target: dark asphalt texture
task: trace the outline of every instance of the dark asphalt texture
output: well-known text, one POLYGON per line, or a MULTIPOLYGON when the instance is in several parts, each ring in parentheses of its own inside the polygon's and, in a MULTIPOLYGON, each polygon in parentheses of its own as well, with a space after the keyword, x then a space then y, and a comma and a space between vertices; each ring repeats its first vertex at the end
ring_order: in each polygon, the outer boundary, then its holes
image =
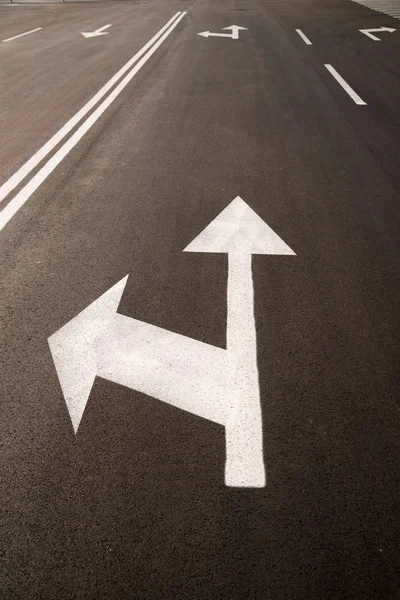
POLYGON ((0 46, 0 163, 1 183, 42 145, 178 10, 188 10, 185 18, 95 125, 0 234, 0 377, 1 390, 0 445, 1 534, 0 597, 5 600, 221 599, 300 600, 353 599, 399 600, 400 596, 400 404, 399 400, 400 266, 400 30, 375 43, 357 31, 363 27, 398 26, 398 22, 346 0, 237 0, 156 2, 0 8, 0 34, 4 38, 49 22, 49 30, 0 46), (253 271, 267 485, 264 489, 231 489, 223 484, 225 441, 222 427, 105 380, 96 379, 78 434, 74 435, 46 339, 120 279, 129 274, 119 313, 225 348, 227 255, 182 253, 183 248, 238 194, 296 251, 297 256, 254 256, 253 271), (358 107, 326 70, 323 63, 331 63, 368 105, 358 107), (237 41, 196 36, 203 30, 218 32, 232 23, 248 28, 237 41), (72 42, 75 32, 93 29, 114 22, 108 36, 72 42), (294 30, 300 27, 314 44, 307 47, 294 30), (51 26, 60 32, 58 42, 49 40, 51 26))

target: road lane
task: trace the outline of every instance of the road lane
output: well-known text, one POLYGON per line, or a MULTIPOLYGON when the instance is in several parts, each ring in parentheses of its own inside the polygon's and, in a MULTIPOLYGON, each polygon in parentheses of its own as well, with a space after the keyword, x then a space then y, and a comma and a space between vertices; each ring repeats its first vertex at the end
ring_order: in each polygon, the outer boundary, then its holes
MULTIPOLYGON (((0 179, 1 185, 73 116, 181 7, 172 1, 168 7, 163 7, 155 13, 149 6, 139 6, 126 3, 115 5, 98 5, 98 11, 93 10, 93 5, 41 7, 39 22, 44 26, 40 39, 29 38, 17 40, 18 46, 12 43, 0 45, 1 68, 0 73, 0 129, 7 144, 0 145, 0 179), (97 38, 85 39, 79 32, 92 30, 109 21, 113 21, 113 33, 97 38)), ((3 25, 4 37, 17 30, 3 25)), ((7 18, 10 12, 3 8, 3 12, 7 18)), ((21 24, 17 27, 29 27, 21 24)))
POLYGON ((190 9, 187 27, 181 29, 139 84, 133 83, 111 108, 105 120, 94 127, 3 231, 0 239, 3 325, 1 356, 3 468, 6 560, 0 580, 5 597, 67 598, 195 597, 222 598, 395 598, 399 591, 398 514, 399 405, 397 392, 398 296, 398 188, 392 174, 357 132, 357 108, 348 97, 338 101, 323 72, 304 59, 294 35, 290 37, 268 7, 252 3, 253 12, 211 8, 199 1, 190 9), (260 490, 232 490, 223 486, 224 442, 222 428, 105 380, 96 380, 80 429, 75 440, 46 339, 121 278, 130 274, 118 312, 222 348, 226 340, 226 256, 186 253, 182 251, 238 193, 298 255, 254 258, 253 271, 267 487, 260 490), (234 23, 249 28, 239 40, 200 38, 197 33, 209 29, 217 32, 234 23))
MULTIPOLYGON (((400 118, 398 108, 400 101, 400 31, 395 32, 378 44, 360 33, 359 29, 376 26, 376 13, 353 2, 338 6, 335 2, 327 2, 322 6, 309 8, 315 18, 306 20, 309 11, 296 7, 290 15, 276 4, 271 10, 288 35, 296 42, 297 35, 293 29, 299 24, 303 24, 304 30, 313 40, 313 47, 307 47, 299 39, 296 44, 304 59, 317 70, 332 92, 333 99, 351 122, 391 179, 393 185, 398 187, 400 164, 398 141, 400 133, 400 118), (368 105, 368 110, 351 110, 348 96, 333 79, 328 78, 324 65, 330 63, 368 105)), ((396 22, 388 18, 387 25, 396 27, 396 22)))

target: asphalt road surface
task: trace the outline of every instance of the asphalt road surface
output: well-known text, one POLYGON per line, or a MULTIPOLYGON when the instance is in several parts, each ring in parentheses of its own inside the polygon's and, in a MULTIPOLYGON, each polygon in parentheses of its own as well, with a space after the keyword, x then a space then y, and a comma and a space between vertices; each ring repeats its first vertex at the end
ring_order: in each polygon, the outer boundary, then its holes
POLYGON ((5 600, 58 599, 362 599, 399 600, 400 596, 400 404, 399 400, 400 266, 400 26, 397 20, 346 0, 166 0, 159 2, 0 6, 0 46, 0 456, 0 597, 5 600), (102 35, 82 36, 107 26, 102 35), (371 35, 358 31, 384 28, 371 35))

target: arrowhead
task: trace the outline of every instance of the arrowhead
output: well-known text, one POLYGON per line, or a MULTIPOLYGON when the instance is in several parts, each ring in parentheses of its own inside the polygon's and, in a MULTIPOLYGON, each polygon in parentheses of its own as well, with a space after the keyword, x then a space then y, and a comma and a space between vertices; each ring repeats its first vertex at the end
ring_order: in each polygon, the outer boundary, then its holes
POLYGON ((60 383, 75 433, 77 432, 93 384, 97 373, 97 364, 94 343, 96 338, 111 322, 116 312, 125 287, 128 276, 126 276, 51 336, 48 341, 60 383))
POLYGON ((222 29, 224 30, 247 30, 249 29, 244 27, 233 25, 231 26, 229 26, 222 29))
POLYGON ((90 38, 103 35, 108 35, 109 32, 81 32, 82 35, 86 38, 90 38))
POLYGON ((386 30, 387 31, 391 33, 395 32, 397 30, 394 28, 385 28, 386 30))
POLYGON ((183 250, 187 252, 226 253, 295 255, 291 249, 256 213, 238 196, 183 250))
POLYGON ((210 33, 210 31, 206 31, 204 32, 197 33, 199 34, 197 35, 208 38, 210 33))

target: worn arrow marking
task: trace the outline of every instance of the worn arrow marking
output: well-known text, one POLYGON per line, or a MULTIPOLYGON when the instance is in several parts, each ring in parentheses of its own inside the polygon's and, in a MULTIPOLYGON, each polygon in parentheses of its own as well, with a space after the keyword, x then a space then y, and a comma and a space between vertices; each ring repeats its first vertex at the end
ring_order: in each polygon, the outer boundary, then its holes
POLYGON ((359 31, 364 34, 371 38, 372 40, 377 41, 382 41, 377 36, 373 35, 373 33, 382 32, 388 32, 392 33, 396 31, 397 30, 393 28, 383 27, 379 27, 381 28, 364 29, 360 29, 359 31))
POLYGON ((239 26, 234 25, 226 27, 222 29, 225 30, 231 30, 231 34, 217 33, 213 33, 209 31, 201 32, 197 34, 201 36, 207 38, 210 37, 223 37, 233 39, 239 39, 239 30, 247 30, 247 28, 239 26))
POLYGON ((75 433, 78 429, 96 376, 115 382, 217 423, 225 427, 226 445, 225 484, 236 487, 262 487, 266 484, 263 454, 262 424, 258 375, 253 283, 252 278, 252 254, 295 254, 283 240, 238 196, 185 248, 185 252, 228 253, 227 316, 227 348, 222 349, 116 313, 126 284, 127 276, 115 285, 50 337, 48 341, 75 433))
POLYGON ((90 38, 103 35, 106 35, 110 32, 106 32, 105 29, 107 29, 111 27, 113 25, 109 24, 102 27, 95 31, 91 32, 81 32, 82 35, 86 38, 90 38))

